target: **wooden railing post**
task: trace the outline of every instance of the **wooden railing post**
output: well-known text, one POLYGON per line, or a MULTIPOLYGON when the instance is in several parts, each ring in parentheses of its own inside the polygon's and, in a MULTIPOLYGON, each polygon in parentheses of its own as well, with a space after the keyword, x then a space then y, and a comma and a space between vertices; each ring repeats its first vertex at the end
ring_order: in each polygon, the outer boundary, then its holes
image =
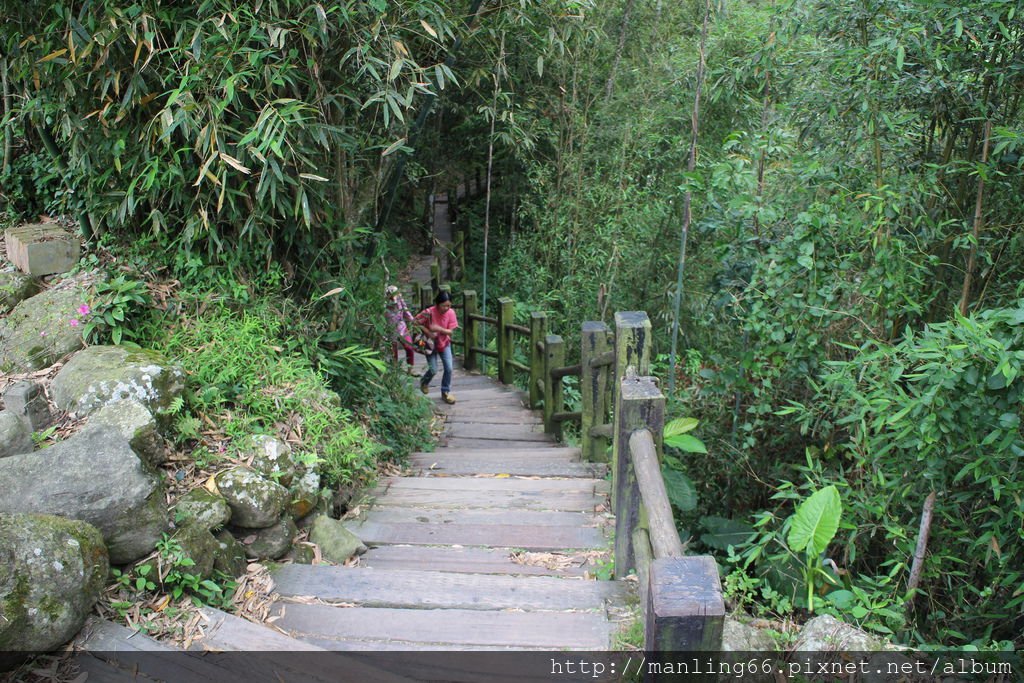
POLYGON ((713 557, 703 556, 653 559, 650 569, 646 603, 645 650, 649 652, 716 651, 721 650, 725 610, 718 570, 713 557))
POLYGON ((420 309, 421 311, 429 307, 433 304, 433 294, 431 288, 428 283, 420 283, 419 286, 418 296, 420 304, 420 309))
POLYGON ((620 380, 615 411, 613 488, 614 495, 613 508, 616 518, 615 549, 615 572, 617 578, 623 578, 635 565, 632 531, 639 525, 641 517, 641 498, 636 476, 630 462, 629 441, 634 431, 645 429, 650 431, 660 459, 664 425, 665 399, 652 377, 638 377, 632 373, 630 365, 630 371, 620 380))
POLYGON ((565 360, 565 346, 562 338, 557 335, 548 335, 545 340, 545 364, 544 371, 545 381, 544 404, 544 415, 545 431, 555 436, 560 441, 562 437, 562 423, 553 419, 555 414, 563 411, 562 378, 552 378, 552 370, 564 366, 565 360))
MULTIPOLYGON (((645 376, 649 374, 649 367, 651 331, 651 324, 646 312, 639 311, 615 312, 615 333, 614 337, 615 353, 614 378, 611 400, 613 406, 617 409, 622 380, 626 375, 627 368, 631 367, 635 376, 645 376)), ((617 446, 612 450, 612 473, 618 472, 617 458, 620 452, 617 446)), ((614 510, 616 504, 617 488, 612 486, 612 505, 614 510)), ((617 426, 613 423, 613 437, 617 426)))
POLYGON ((440 291, 441 279, 441 268, 439 260, 436 256, 432 262, 430 268, 431 277, 430 286, 435 295, 440 291))
POLYGON ((513 299, 501 296, 498 300, 499 305, 496 343, 498 356, 498 380, 503 384, 511 384, 513 380, 512 368, 510 362, 513 357, 514 339, 512 330, 507 326, 514 321, 514 313, 515 303, 513 299))
POLYGON ((590 364, 595 361, 607 351, 607 325, 602 322, 588 322, 583 323, 582 329, 581 370, 580 384, 581 398, 581 443, 583 460, 589 462, 607 462, 608 438, 591 434, 594 427, 605 423, 607 411, 606 399, 610 365, 595 368, 590 364))
POLYGON ((472 318, 477 315, 477 293, 473 290, 464 290, 463 295, 463 304, 464 354, 464 368, 468 371, 474 371, 478 369, 477 353, 473 350, 479 344, 477 327, 478 322, 472 318))
POLYGON ((547 334, 547 312, 532 312, 530 322, 529 355, 530 374, 529 381, 529 400, 531 409, 537 409, 544 397, 544 341, 547 334))

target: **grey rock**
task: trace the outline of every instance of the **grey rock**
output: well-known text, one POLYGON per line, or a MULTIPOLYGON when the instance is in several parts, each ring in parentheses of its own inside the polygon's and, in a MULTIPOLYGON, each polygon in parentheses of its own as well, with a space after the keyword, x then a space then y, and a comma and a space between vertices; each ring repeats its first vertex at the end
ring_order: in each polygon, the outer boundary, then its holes
POLYGON ((36 294, 39 290, 39 280, 19 271, 5 271, 0 273, 0 315, 7 314, 20 302, 36 294))
POLYGON ((341 521, 333 519, 325 515, 319 515, 314 519, 309 537, 310 541, 318 545, 323 558, 339 564, 343 563, 354 555, 360 555, 366 552, 367 548, 357 536, 347 529, 341 521))
POLYGON ((158 474, 143 463, 120 434, 108 427, 81 432, 42 451, 0 459, 0 513, 29 512, 46 514, 59 513, 63 516, 87 522, 101 530, 112 564, 126 564, 152 551, 169 523, 162 482, 158 474))
POLYGON ((109 568, 107 553, 100 532, 87 523, 46 515, 22 514, 0 515, 0 651, 50 651, 70 639, 80 630, 103 589, 109 568))
POLYGON ((26 422, 18 418, 12 411, 5 410, 0 412, 0 459, 19 454, 31 453, 34 447, 29 426, 26 422))
POLYGON ((214 569, 222 572, 233 578, 237 578, 245 574, 247 569, 247 561, 245 549, 242 545, 227 529, 216 532, 215 537, 218 544, 218 549, 214 559, 214 569))
POLYGON ((28 424, 30 431, 41 431, 50 425, 52 421, 52 415, 42 385, 38 382, 26 380, 12 384, 4 393, 3 397, 5 409, 13 413, 28 424))
POLYGON ((174 510, 175 523, 183 526, 193 524, 208 530, 220 528, 230 520, 231 511, 225 499, 202 488, 197 488, 190 491, 178 500, 174 510))
POLYGON ((321 482, 320 475, 315 472, 308 472, 296 478, 289 490, 289 498, 287 506, 287 511, 294 519, 298 520, 310 514, 316 507, 319 501, 320 487, 321 482))
POLYGON ((9 313, 5 324, 0 327, 0 373, 33 371, 48 367, 64 356, 83 346, 82 332, 83 324, 72 324, 81 317, 77 309, 88 300, 88 294, 83 288, 70 287, 59 289, 50 289, 22 301, 9 313))
POLYGON ((154 415, 167 411, 174 399, 180 395, 184 387, 184 373, 180 368, 171 364, 159 353, 146 350, 134 350, 118 346, 91 346, 75 355, 54 378, 51 387, 52 398, 58 407, 81 416, 86 416, 110 403, 128 399, 138 401, 154 415))
POLYGON ((776 643, 770 635, 763 629, 758 628, 734 617, 725 617, 724 624, 721 650, 735 652, 769 651, 778 649, 776 643))
POLYGON ((861 630, 847 624, 830 615, 822 615, 813 618, 805 623, 793 648, 794 650, 804 652, 820 652, 855 651, 862 652, 875 651, 881 648, 880 641, 861 630))
POLYGON ((90 416, 87 429, 94 429, 100 427, 111 427, 121 434, 129 443, 138 456, 153 467, 159 466, 167 460, 167 452, 165 444, 159 433, 155 419, 147 408, 136 400, 129 399, 116 401, 106 404, 90 416))
POLYGON ((216 557, 220 550, 218 541, 209 530, 198 525, 191 524, 180 527, 174 534, 172 538, 180 545, 183 557, 191 559, 194 564, 189 568, 183 568, 184 572, 198 575, 203 578, 207 578, 212 575, 216 557))
POLYGON ((278 559, 284 555, 290 550, 293 540, 298 532, 294 522, 287 514, 276 524, 270 527, 252 532, 241 540, 247 556, 254 559, 278 559))
POLYGON ((232 524, 249 529, 265 528, 277 524, 287 502, 288 490, 279 484, 267 480, 251 469, 243 467, 237 467, 218 474, 216 479, 217 487, 231 509, 232 524))
POLYGON ((262 474, 266 478, 287 487, 290 485, 296 472, 296 467, 291 457, 291 447, 283 441, 275 437, 266 435, 254 435, 247 447, 239 454, 242 459, 252 456, 251 467, 262 474))
POLYGON ((312 565, 315 559, 315 553, 314 546, 308 543, 298 543, 293 545, 287 557, 294 563, 312 565))

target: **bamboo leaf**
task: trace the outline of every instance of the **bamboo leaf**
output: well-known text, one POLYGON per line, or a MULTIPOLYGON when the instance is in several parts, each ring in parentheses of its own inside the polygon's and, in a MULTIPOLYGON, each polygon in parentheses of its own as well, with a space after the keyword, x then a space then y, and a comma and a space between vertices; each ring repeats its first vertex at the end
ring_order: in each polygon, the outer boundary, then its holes
POLYGON ((59 57, 68 52, 67 48, 62 48, 50 53, 37 61, 37 63, 42 63, 51 61, 59 57))
POLYGON ((423 27, 428 33, 428 34, 434 38, 438 38, 438 34, 428 22, 420 18, 420 22, 423 27))

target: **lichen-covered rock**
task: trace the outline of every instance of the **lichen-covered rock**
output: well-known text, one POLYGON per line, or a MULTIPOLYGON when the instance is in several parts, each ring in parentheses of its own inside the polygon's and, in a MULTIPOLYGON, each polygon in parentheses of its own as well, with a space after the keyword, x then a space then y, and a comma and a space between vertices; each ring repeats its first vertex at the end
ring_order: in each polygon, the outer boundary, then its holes
POLYGON ((46 515, 22 514, 0 514, 0 651, 50 651, 70 639, 80 630, 103 588, 109 567, 107 552, 99 531, 87 523, 46 515))
POLYGON ((42 451, 0 459, 0 513, 58 513, 63 516, 88 522, 100 530, 113 564, 126 564, 151 552, 169 524, 162 482, 159 475, 141 461, 124 438, 116 431, 108 427, 81 432, 42 451))
POLYGON ((218 474, 216 480, 217 488, 226 501, 231 510, 232 524, 249 529, 258 529, 272 526, 278 522, 287 502, 288 490, 279 484, 267 480, 251 469, 243 467, 237 467, 218 474))
POLYGON ((120 433, 129 443, 137 455, 154 468, 167 461, 167 453, 165 444, 159 433, 154 417, 144 405, 133 399, 115 401, 105 405, 91 415, 86 429, 92 429, 102 426, 112 427, 120 433))
POLYGON ((58 289, 50 289, 22 301, 11 310, 4 325, 0 326, 0 373, 25 372, 46 368, 64 356, 83 346, 81 316, 79 309, 88 299, 87 291, 77 286, 58 289))
POLYGON ((881 645, 879 641, 865 632, 841 621, 830 615, 821 615, 813 618, 804 624, 793 650, 804 652, 848 652, 853 651, 864 652, 880 650, 881 645))
POLYGON ((289 498, 287 506, 287 511, 294 519, 299 520, 311 513, 316 507, 319 499, 321 479, 317 472, 307 472, 301 476, 296 478, 289 490, 289 498))
POLYGON ((192 524, 196 525, 208 530, 213 530, 221 527, 228 522, 231 516, 231 511, 226 500, 222 497, 214 494, 204 488, 197 488, 190 491, 178 500, 174 510, 174 517, 175 523, 182 526, 192 524))
POLYGON ((266 435, 254 435, 247 447, 242 450, 239 456, 243 459, 252 456, 251 467, 262 474, 266 478, 276 482, 286 487, 290 485, 296 472, 296 467, 291 457, 291 447, 283 441, 275 437, 266 435))
POLYGON ((326 515, 318 515, 314 520, 309 537, 310 541, 318 545, 323 558, 339 564, 343 563, 354 555, 361 555, 366 552, 367 548, 358 537, 346 528, 342 522, 331 518, 326 515))
POLYGON ((184 572, 197 575, 205 579, 212 575, 216 557, 220 549, 218 541, 209 530, 198 525, 190 524, 180 527, 171 538, 179 544, 184 558, 192 559, 193 565, 189 568, 183 568, 184 572))
POLYGON ((769 651, 777 649, 777 645, 771 636, 763 629, 759 628, 733 617, 727 616, 724 621, 721 650, 728 652, 740 652, 769 651))
POLYGON ((33 451, 34 446, 28 424, 8 410, 0 411, 0 459, 19 454, 29 453, 33 451))
POLYGON ((293 540, 298 532, 295 524, 291 517, 285 515, 278 523, 270 527, 252 532, 240 540, 248 557, 255 559, 278 559, 284 555, 290 550, 293 540))
POLYGON ((244 547, 227 529, 216 532, 215 536, 218 545, 218 549, 214 559, 214 569, 222 572, 233 578, 237 578, 245 574, 247 569, 247 560, 244 547))
POLYGON ((39 289, 39 280, 19 271, 2 271, 0 275, 0 315, 6 314, 22 301, 36 294, 39 289))
POLYGON ((51 396, 58 407, 81 416, 88 415, 108 404, 127 399, 138 401, 154 415, 166 411, 174 399, 180 395, 184 387, 184 374, 181 368, 170 363, 159 353, 147 350, 134 350, 118 346, 91 346, 75 355, 56 375, 51 385, 51 396))

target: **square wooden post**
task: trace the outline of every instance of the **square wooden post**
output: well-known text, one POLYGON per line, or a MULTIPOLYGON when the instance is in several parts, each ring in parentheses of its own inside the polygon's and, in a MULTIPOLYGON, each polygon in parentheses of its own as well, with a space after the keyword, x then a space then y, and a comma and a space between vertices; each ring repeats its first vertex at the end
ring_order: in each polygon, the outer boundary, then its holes
POLYGON ((499 307, 497 318, 497 333, 496 344, 498 356, 498 380, 503 384, 511 384, 513 380, 513 369, 510 363, 513 357, 514 343, 513 331, 507 326, 513 323, 515 303, 513 299, 506 297, 502 297, 498 299, 499 307))
POLYGON ((718 651, 721 647, 725 610, 717 566, 711 556, 691 556, 687 557, 654 559, 651 563, 648 588, 645 635, 645 651, 677 652, 718 651))
POLYGON ((543 379, 544 357, 544 341, 547 334, 547 312, 532 312, 530 321, 529 362, 530 367, 529 390, 530 409, 538 409, 544 397, 544 383, 543 379))
POLYGON ((467 371, 476 371, 478 367, 477 353, 473 349, 478 346, 478 322, 474 318, 477 314, 477 293, 473 290, 465 290, 463 294, 463 317, 464 367, 467 371))
POLYGON ((420 283, 419 288, 418 295, 421 311, 433 305, 433 294, 428 283, 420 283))
POLYGON ((626 576, 635 565, 632 533, 639 526, 641 515, 641 497, 629 452, 629 438, 636 430, 647 429, 651 432, 660 458, 664 425, 665 399, 652 377, 637 377, 629 373, 621 380, 615 411, 613 489, 613 508, 616 518, 615 547, 615 571, 617 579, 626 576))
POLYGON ((430 285, 432 290, 435 295, 440 291, 441 279, 441 267, 439 259, 435 257, 432 262, 430 268, 431 278, 430 285))
POLYGON ((581 340, 581 373, 580 380, 581 402, 581 443, 583 460, 590 462, 607 461, 606 451, 608 443, 608 438, 591 435, 591 429, 605 422, 607 410, 606 400, 608 376, 608 366, 594 368, 590 363, 607 350, 607 339, 608 327, 602 322, 583 322, 581 340))
POLYGON ((551 371, 564 366, 565 358, 565 351, 563 339, 557 335, 548 335, 545 340, 545 356, 544 379, 545 383, 544 402, 544 417, 545 431, 561 440, 562 432, 561 422, 556 422, 553 418, 554 414, 563 410, 562 380, 552 378, 551 371))

